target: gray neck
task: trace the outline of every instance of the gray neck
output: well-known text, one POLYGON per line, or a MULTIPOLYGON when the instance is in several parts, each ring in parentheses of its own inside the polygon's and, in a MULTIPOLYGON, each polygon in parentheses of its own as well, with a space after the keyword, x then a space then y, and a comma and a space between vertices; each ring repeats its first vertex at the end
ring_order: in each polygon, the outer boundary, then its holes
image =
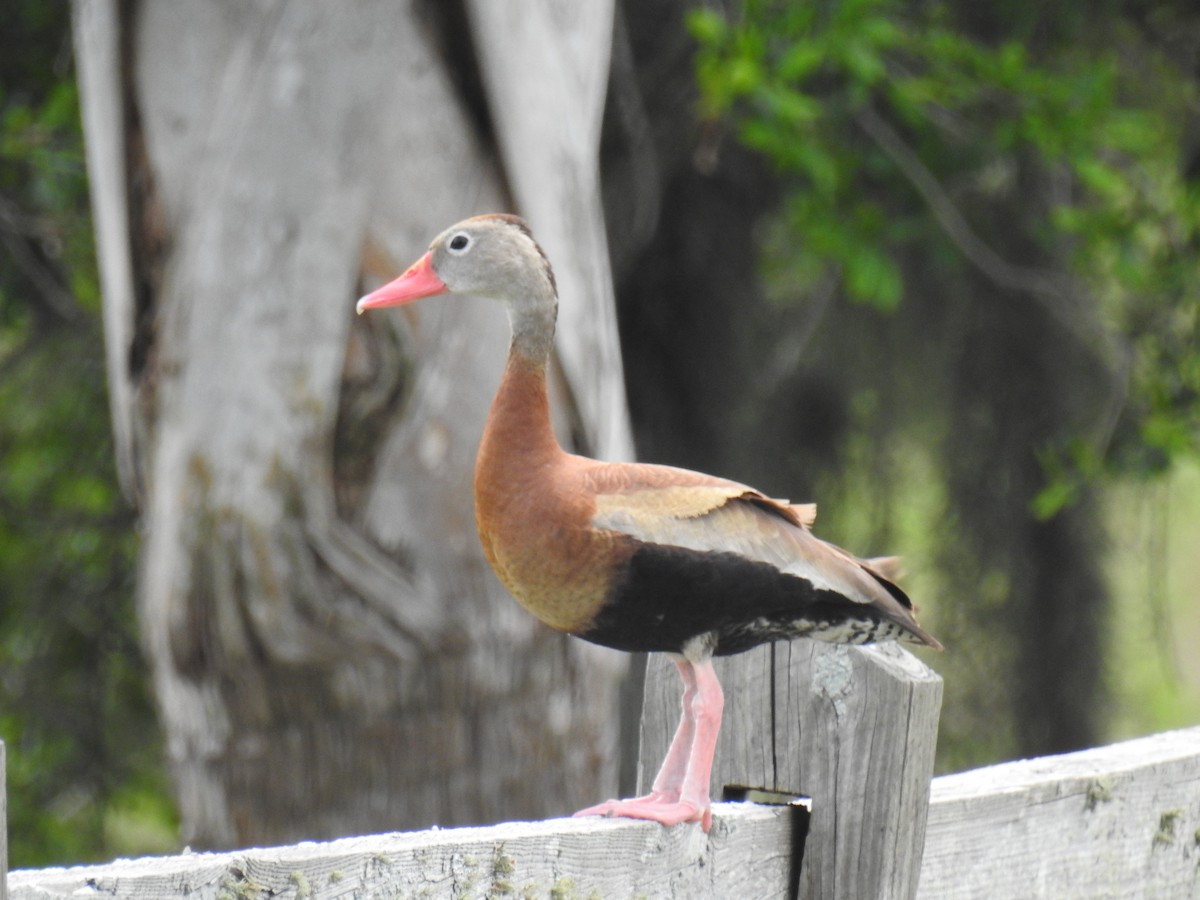
POLYGON ((512 330, 512 349, 529 359, 543 364, 549 360, 553 346, 557 300, 547 305, 540 304, 535 306, 526 305, 519 307, 510 306, 508 311, 512 330))

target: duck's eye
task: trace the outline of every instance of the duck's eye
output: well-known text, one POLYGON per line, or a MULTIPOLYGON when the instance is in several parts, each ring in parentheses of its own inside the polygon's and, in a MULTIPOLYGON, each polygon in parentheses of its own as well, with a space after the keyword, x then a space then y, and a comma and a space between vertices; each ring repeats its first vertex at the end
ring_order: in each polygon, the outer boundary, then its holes
POLYGON ((451 251, 458 253, 464 252, 470 246, 470 237, 464 233, 456 233, 449 241, 448 246, 451 251))

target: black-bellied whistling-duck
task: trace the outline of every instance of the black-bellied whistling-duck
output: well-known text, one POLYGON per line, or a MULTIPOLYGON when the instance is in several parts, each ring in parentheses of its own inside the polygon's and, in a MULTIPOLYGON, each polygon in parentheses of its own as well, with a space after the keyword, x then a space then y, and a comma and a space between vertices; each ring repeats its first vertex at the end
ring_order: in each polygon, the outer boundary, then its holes
POLYGON ((685 684, 682 719, 650 795, 606 802, 578 813, 635 817, 670 824, 694 820, 710 827, 709 781, 724 700, 711 657, 741 652, 764 642, 801 637, 852 644, 901 639, 941 650, 941 644, 917 625, 910 600, 890 579, 894 559, 863 560, 810 533, 816 507, 772 499, 745 485, 692 471, 657 465, 601 462, 564 452, 552 431, 546 381, 558 303, 552 267, 525 223, 513 215, 488 215, 468 219, 444 231, 404 274, 358 301, 357 311, 396 305, 447 292, 492 297, 506 306, 513 334, 508 361, 483 434, 474 478, 477 524, 485 555, 503 583, 527 610, 555 629, 619 650, 668 652, 685 684))

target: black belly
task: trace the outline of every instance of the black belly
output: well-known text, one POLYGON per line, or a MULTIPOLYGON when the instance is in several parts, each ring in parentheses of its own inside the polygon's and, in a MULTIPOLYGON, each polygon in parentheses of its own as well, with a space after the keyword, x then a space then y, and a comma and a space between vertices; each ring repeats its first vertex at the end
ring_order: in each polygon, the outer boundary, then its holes
POLYGON ((783 573, 770 564, 752 561, 733 553, 697 551, 648 543, 639 547, 617 577, 600 612, 579 638, 628 652, 681 652, 689 641, 701 635, 712 635, 715 655, 734 655, 766 642, 806 636, 838 642, 863 643, 900 636, 902 630, 866 604, 854 602, 833 591, 818 589, 804 578, 783 573))

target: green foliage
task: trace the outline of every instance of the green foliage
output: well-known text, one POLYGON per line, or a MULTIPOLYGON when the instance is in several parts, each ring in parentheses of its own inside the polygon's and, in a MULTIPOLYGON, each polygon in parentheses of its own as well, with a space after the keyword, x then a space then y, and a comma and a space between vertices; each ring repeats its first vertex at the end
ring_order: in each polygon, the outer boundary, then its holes
POLYGON ((742 141, 765 154, 792 184, 784 214, 793 235, 788 263, 790 281, 802 288, 835 276, 848 296, 885 311, 893 309, 911 286, 904 261, 918 244, 924 257, 944 269, 972 265, 1053 307, 1058 316, 1096 325, 1087 338, 1112 371, 1122 397, 1094 432, 1042 450, 1048 487, 1034 502, 1037 515, 1051 517, 1098 475, 1108 472, 1156 473, 1200 445, 1200 185, 1187 179, 1185 127, 1200 95, 1195 76, 1175 65, 1149 40, 1134 10, 1083 7, 1068 15, 1057 6, 1018 5, 982 13, 970 4, 889 0, 746 0, 736 21, 699 9, 688 20, 699 47, 697 66, 705 116, 730 121, 742 141), (989 248, 990 239, 1015 226, 987 213, 991 200, 1032 188, 1045 213, 1032 232, 1034 266, 1008 264, 989 248))
POLYGON ((133 599, 136 540, 133 514, 117 491, 106 403, 104 361, 76 90, 70 70, 67 7, 55 4, 23 3, 10 10, 0 48, 0 342, 0 666, 0 737, 7 743, 10 864, 26 866, 164 849, 174 840, 173 812, 167 798, 160 743, 135 634, 133 599))

